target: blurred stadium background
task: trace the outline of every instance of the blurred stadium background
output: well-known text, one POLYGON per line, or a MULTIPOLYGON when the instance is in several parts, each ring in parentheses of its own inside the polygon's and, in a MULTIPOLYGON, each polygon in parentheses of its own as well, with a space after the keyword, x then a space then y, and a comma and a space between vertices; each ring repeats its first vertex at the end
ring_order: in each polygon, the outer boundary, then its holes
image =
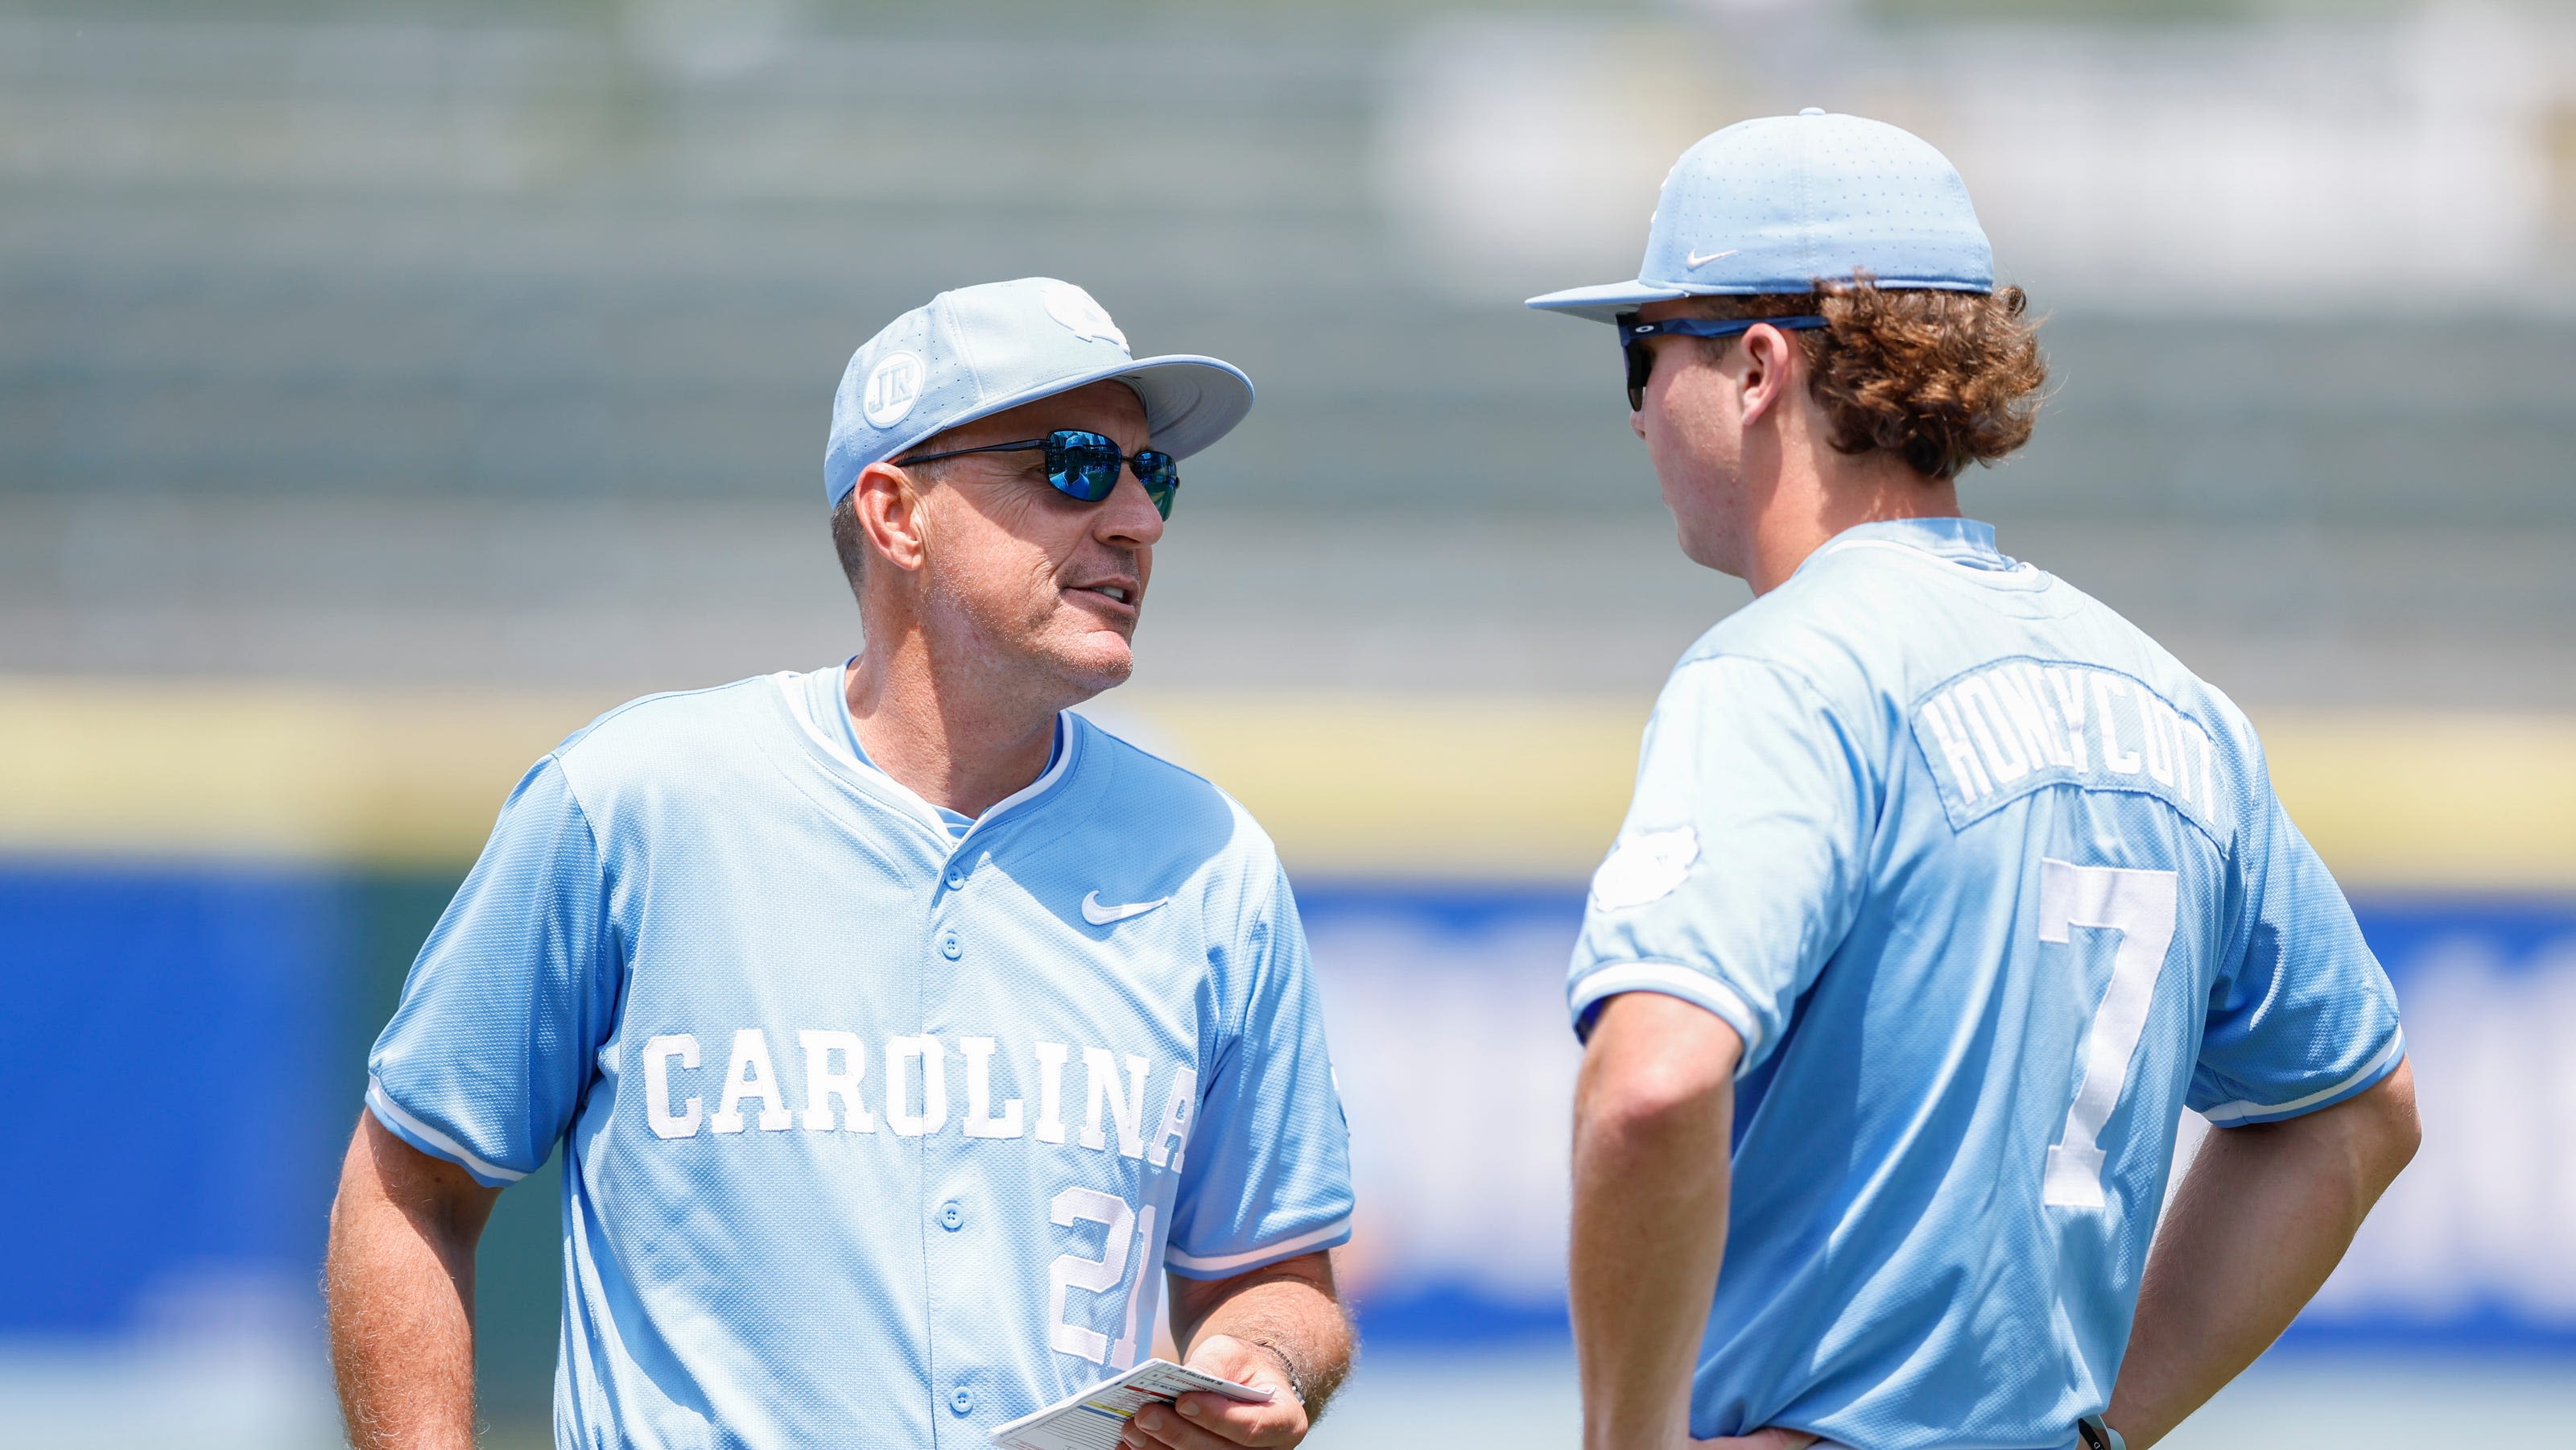
MULTIPOLYGON (((831 385, 859 339, 942 285, 1038 272, 1083 281, 1145 350, 1211 350, 1245 364, 1263 390, 1253 421, 1190 471, 1128 687, 1094 713, 1228 786, 1273 828, 1300 880, 1353 1115, 1366 1224, 1347 1257, 1371 1352, 1319 1446, 1566 1445, 1575 1405, 1562 1313, 1563 1113, 1574 1056, 1558 989, 1584 879, 1617 825, 1644 711, 1671 658, 1744 593, 1681 562, 1624 419, 1607 335, 1517 307, 1534 290, 1630 274, 1661 169, 1691 139, 1730 120, 1817 103, 1912 125, 1965 170, 2008 276, 2033 290, 2058 378, 2036 445, 1965 491, 2006 544, 2126 610, 2255 712, 2294 812, 2352 888, 2406 1001, 2428 1143, 2328 1292, 2267 1361, 2176 1438, 2189 1447, 2388 1447, 2433 1438, 2566 1445, 2576 1396, 2576 389, 2576 15, 2550 5, 1999 0, 832 5, 821 0, 436 1, 70 0, 0 6, 0 982, 0 1082, 20 1184, 0 1208, 0 1444, 289 1450, 337 1443, 313 1289, 325 1208, 373 1033, 512 779, 558 737, 627 695, 824 662, 856 646, 815 486, 831 385)), ((495 1446, 543 1444, 557 1291, 553 1172, 505 1196, 484 1252, 482 1358, 495 1446)))

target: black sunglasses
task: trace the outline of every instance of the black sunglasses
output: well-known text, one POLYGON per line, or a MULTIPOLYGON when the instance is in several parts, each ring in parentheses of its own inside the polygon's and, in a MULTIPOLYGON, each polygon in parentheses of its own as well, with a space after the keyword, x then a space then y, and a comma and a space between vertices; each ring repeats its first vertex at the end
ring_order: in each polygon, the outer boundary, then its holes
POLYGON ((1812 329, 1828 325, 1824 317, 1810 314, 1723 320, 1691 318, 1674 318, 1642 323, 1637 313, 1618 314, 1616 324, 1625 362, 1627 393, 1632 411, 1640 411, 1653 364, 1653 351, 1642 344, 1642 339, 1653 336, 1680 336, 1715 338, 1736 336, 1765 323, 1781 330, 1812 329))
POLYGON ((1147 449, 1127 456, 1110 437, 1091 431, 1059 429, 1043 438, 954 450, 893 460, 898 465, 987 453, 1042 451, 1047 482, 1063 495, 1088 503, 1102 502, 1113 492, 1122 469, 1130 466, 1162 518, 1169 519, 1179 481, 1175 461, 1168 453, 1147 449))

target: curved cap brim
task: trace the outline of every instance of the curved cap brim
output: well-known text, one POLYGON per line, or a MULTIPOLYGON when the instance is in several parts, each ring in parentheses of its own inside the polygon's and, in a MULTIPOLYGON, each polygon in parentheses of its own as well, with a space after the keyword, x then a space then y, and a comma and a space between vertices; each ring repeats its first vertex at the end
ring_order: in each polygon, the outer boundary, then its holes
POLYGON ((1566 313, 1606 323, 1614 323, 1618 314, 1634 311, 1647 303, 1677 299, 1695 294, 1685 290, 1648 283, 1640 279, 1565 290, 1527 299, 1525 306, 1535 309, 1566 313))
MULTIPOLYGON (((983 406, 942 421, 930 436, 1024 405, 1102 381, 1127 382, 1145 406, 1150 445, 1179 459, 1213 445, 1247 416, 1254 400, 1254 389, 1244 372, 1216 358, 1194 355, 1167 355, 1129 361, 1046 381, 1043 385, 987 401, 983 406)), ((901 454, 919 446, 917 440, 893 451, 901 454)))
POLYGON ((1196 355, 1164 355, 1140 360, 1103 376, 1131 384, 1146 407, 1149 435, 1156 448, 1183 459, 1219 441, 1248 415, 1256 398, 1253 386, 1242 371, 1218 359, 1196 355))

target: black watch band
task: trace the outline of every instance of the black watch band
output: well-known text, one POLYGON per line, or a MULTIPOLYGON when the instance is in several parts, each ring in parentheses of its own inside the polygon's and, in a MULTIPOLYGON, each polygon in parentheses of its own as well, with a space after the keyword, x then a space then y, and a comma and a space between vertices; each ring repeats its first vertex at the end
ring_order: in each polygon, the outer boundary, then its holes
POLYGON ((2108 1427, 2100 1414, 2083 1416, 2076 1425, 2085 1450, 2125 1450, 2124 1442, 2117 1432, 2108 1427))

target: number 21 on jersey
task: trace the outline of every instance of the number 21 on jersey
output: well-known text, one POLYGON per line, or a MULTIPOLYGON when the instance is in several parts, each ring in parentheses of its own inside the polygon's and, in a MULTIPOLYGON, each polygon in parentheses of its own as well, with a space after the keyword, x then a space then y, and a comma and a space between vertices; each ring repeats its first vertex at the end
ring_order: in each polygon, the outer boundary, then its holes
POLYGON ((2043 1203, 2074 1208, 2102 1208, 2106 1202, 2102 1181, 2106 1155, 2097 1141, 2122 1092, 2152 1005, 2155 985, 2177 928, 2178 878, 2174 871, 2085 866, 2045 857, 2040 863, 2038 936, 2043 943, 2068 945, 2076 928, 2117 933, 2110 981, 2083 1041, 2080 1080, 2056 1143, 2047 1150, 2043 1203))
POLYGON ((1049 1344, 1053 1349, 1123 1372, 1137 1362, 1140 1310, 1150 1290, 1156 1209, 1152 1203, 1135 1210, 1116 1195, 1078 1186, 1064 1188, 1051 1202, 1050 1221, 1065 1229, 1083 1221, 1100 1224, 1107 1230, 1100 1259, 1067 1253, 1055 1259, 1050 1270, 1049 1344), (1128 1285, 1122 1338, 1113 1343, 1105 1333, 1070 1323, 1066 1317, 1069 1292, 1076 1289, 1095 1294, 1113 1293, 1127 1278, 1131 1256, 1135 1263, 1134 1282, 1128 1285))

